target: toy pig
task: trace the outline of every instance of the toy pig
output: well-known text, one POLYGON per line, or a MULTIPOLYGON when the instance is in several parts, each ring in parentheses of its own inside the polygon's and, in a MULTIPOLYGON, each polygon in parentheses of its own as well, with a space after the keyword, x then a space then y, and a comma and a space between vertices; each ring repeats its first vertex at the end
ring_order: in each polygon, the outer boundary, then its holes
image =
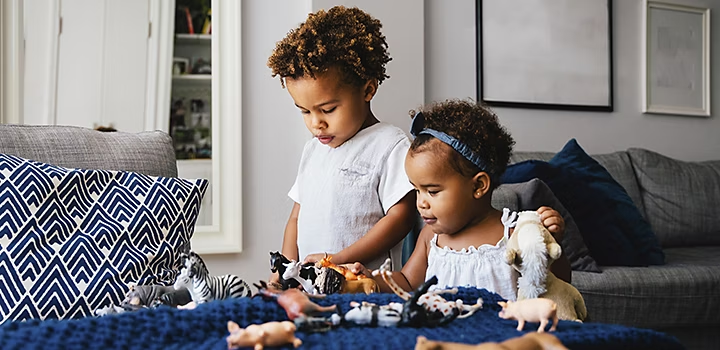
POLYGON ((296 326, 293 322, 287 321, 278 322, 274 321, 258 325, 250 325, 246 328, 240 328, 238 324, 232 321, 228 321, 228 330, 231 334, 226 338, 229 349, 253 346, 255 350, 261 350, 266 346, 276 347, 291 343, 295 348, 299 347, 302 343, 301 339, 295 337, 296 326))
POLYGON ((546 326, 551 318, 553 322, 549 331, 555 331, 558 322, 557 311, 557 305, 553 300, 542 298, 534 298, 514 302, 510 301, 497 303, 503 308, 499 313, 499 317, 505 319, 514 319, 518 321, 517 331, 523 330, 525 322, 541 322, 537 332, 544 332, 546 326))

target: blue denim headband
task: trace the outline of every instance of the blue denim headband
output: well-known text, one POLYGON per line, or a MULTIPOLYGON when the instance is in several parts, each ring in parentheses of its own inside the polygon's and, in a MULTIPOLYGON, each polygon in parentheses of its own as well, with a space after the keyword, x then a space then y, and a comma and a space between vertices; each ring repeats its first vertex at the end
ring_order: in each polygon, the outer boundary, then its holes
POLYGON ((470 147, 463 143, 459 140, 443 132, 425 127, 425 121, 422 112, 418 112, 412 120, 410 132, 414 137, 424 134, 430 135, 445 143, 457 151, 465 158, 478 167, 482 171, 488 173, 492 181, 496 180, 481 157, 474 153, 470 148, 470 147))

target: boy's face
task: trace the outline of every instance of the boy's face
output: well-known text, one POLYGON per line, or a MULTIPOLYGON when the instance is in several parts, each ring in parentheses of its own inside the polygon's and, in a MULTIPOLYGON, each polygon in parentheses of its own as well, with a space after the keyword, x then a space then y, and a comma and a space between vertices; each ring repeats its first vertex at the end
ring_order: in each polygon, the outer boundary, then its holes
POLYGON ((354 136, 360 130, 375 123, 376 120, 370 111, 368 103, 374 95, 377 86, 370 82, 362 87, 351 86, 343 82, 340 74, 337 69, 331 69, 326 72, 313 78, 305 77, 295 79, 287 78, 286 83, 287 89, 303 116, 307 128, 320 142, 334 148, 338 147, 354 136))
POLYGON ((405 162, 405 169, 409 179, 415 188, 417 193, 416 206, 426 225, 430 227, 435 234, 454 234, 466 227, 477 216, 475 210, 476 199, 473 195, 476 190, 472 179, 463 176, 451 168, 444 159, 434 152, 427 150, 418 153, 408 152, 405 162))

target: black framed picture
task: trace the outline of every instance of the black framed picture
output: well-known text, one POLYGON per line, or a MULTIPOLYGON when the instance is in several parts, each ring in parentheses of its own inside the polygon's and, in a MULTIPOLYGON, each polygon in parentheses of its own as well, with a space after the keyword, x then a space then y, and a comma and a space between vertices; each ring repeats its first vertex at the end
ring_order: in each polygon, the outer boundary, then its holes
POLYGON ((477 0, 477 99, 492 106, 507 107, 591 111, 613 111, 612 16, 612 0, 477 0))

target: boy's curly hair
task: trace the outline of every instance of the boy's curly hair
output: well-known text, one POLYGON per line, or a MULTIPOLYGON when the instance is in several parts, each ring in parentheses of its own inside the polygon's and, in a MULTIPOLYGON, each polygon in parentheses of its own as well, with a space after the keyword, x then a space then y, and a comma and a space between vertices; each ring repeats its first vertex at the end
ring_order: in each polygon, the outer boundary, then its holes
POLYGON ((390 61, 385 37, 381 32, 382 23, 358 8, 347 8, 343 6, 335 6, 327 11, 321 10, 308 16, 307 20, 297 28, 290 31, 283 40, 278 42, 266 65, 271 68, 273 77, 280 75, 282 87, 286 77, 295 78, 306 76, 314 78, 318 74, 322 73, 333 67, 339 68, 345 82, 355 86, 361 86, 369 80, 376 79, 380 85, 383 80, 390 77, 386 74, 385 64, 390 61))
MULTIPOLYGON (((500 124, 496 115, 486 106, 472 101, 452 99, 441 102, 436 102, 421 108, 425 121, 425 127, 443 132, 457 139, 468 146, 471 150, 481 158, 489 169, 486 169, 494 183, 504 173, 507 167, 515 142, 506 129, 500 124)), ((452 168, 463 176, 472 177, 481 170, 458 152, 448 147, 442 147, 440 142, 428 142, 435 138, 426 134, 421 134, 413 140, 410 149, 411 154, 426 151, 440 152, 447 153, 442 157, 447 157, 452 168)), ((496 188, 498 184, 492 183, 490 188, 496 188)), ((415 115, 417 111, 410 111, 411 117, 415 115)))

